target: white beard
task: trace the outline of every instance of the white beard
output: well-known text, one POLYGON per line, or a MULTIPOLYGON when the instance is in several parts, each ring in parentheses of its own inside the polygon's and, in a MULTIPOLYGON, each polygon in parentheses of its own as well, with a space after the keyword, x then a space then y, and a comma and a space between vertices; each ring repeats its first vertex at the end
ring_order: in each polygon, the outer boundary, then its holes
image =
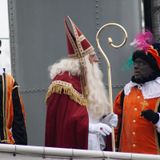
POLYGON ((88 59, 88 56, 85 57, 85 58, 87 69, 87 83, 89 92, 88 99, 89 103, 88 110, 91 117, 98 119, 102 117, 104 115, 109 113, 110 111, 110 106, 108 102, 109 102, 108 97, 105 86, 103 82, 103 74, 99 68, 98 63, 95 63, 91 64, 88 59))
MULTIPOLYGON (((104 84, 102 78, 103 80, 103 75, 97 63, 90 64, 88 57, 90 55, 86 55, 84 59, 85 59, 87 70, 87 74, 86 76, 87 80, 87 84, 89 92, 88 98, 89 104, 87 107, 90 116, 97 119, 101 118, 102 116, 110 112, 110 108, 108 98, 104 84)), ((80 69, 79 60, 77 59, 65 58, 67 59, 62 59, 60 62, 56 63, 49 67, 50 73, 50 78, 52 79, 58 74, 62 73, 66 71, 70 72, 70 74, 75 75, 80 75, 80 69)))

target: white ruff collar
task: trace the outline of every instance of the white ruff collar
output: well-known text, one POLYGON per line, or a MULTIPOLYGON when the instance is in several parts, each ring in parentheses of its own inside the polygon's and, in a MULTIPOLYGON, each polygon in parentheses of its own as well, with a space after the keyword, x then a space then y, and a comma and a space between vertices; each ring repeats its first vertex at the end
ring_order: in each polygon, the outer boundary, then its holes
POLYGON ((142 92, 142 94, 145 100, 146 99, 155 98, 160 97, 160 77, 157 77, 156 79, 145 83, 142 85, 135 83, 134 84, 131 80, 128 84, 125 85, 124 90, 125 95, 128 95, 130 92, 132 87, 137 86, 138 86, 138 87, 142 92))

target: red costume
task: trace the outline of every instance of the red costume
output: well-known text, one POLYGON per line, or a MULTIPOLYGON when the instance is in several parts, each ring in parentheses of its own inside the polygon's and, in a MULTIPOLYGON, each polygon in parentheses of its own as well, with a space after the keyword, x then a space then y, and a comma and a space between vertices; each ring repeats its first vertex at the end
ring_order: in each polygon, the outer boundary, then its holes
MULTIPOLYGON (((90 123, 91 119, 90 113, 88 107, 90 104, 88 98, 89 92, 88 85, 86 79, 86 74, 87 68, 85 65, 85 56, 95 55, 94 49, 93 47, 78 28, 69 17, 67 17, 73 29, 73 34, 71 31, 65 19, 65 25, 67 40, 68 51, 70 59, 65 60, 70 63, 65 64, 61 62, 52 66, 50 74, 51 74, 52 83, 49 87, 46 98, 47 107, 46 126, 45 142, 45 146, 54 147, 68 148, 85 149, 93 149, 100 150, 106 147, 105 141, 105 137, 108 132, 109 135, 112 130, 109 125, 100 123, 100 118, 92 119, 93 124, 90 123), (106 129, 102 131, 101 125, 106 129), (73 63, 77 64, 72 68, 73 63), (100 135, 101 132, 104 135, 100 135), (98 120, 95 122, 94 120, 98 120), (103 148, 101 147, 103 144, 103 148)), ((97 105, 101 107, 103 105, 97 105)), ((106 105, 103 106, 107 107, 106 105)))
POLYGON ((85 105, 86 101, 81 93, 82 93, 81 89, 80 80, 79 76, 73 76, 67 72, 64 73, 56 76, 49 88, 47 102, 47 109, 46 130, 46 138, 45 145, 47 146, 67 148, 72 148, 87 149, 88 147, 88 115, 87 110, 85 105))

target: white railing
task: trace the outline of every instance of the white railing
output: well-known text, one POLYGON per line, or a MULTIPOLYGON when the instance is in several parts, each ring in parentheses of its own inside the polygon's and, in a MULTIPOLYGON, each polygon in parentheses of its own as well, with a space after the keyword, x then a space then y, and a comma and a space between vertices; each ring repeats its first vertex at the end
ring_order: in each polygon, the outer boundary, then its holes
POLYGON ((49 159, 82 159, 80 160, 87 159, 101 159, 102 160, 107 159, 122 160, 160 160, 160 155, 143 154, 139 154, 114 152, 109 152, 85 150, 72 149, 54 148, 49 147, 33 146, 14 145, 4 144, 0 144, 0 158, 7 160, 18 159, 18 160, 21 159, 22 160, 27 158, 28 157, 33 157, 31 158, 32 160, 35 158, 36 160, 45 158, 46 160, 49 159), (19 156, 22 158, 18 158, 19 156))

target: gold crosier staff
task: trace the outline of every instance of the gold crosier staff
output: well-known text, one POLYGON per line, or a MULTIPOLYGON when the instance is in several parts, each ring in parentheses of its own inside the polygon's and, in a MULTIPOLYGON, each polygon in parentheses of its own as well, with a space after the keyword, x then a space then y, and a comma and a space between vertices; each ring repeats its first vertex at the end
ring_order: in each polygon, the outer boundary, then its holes
MULTIPOLYGON (((113 44, 112 38, 110 37, 108 37, 108 43, 114 48, 119 48, 123 46, 126 42, 128 37, 128 35, 124 27, 119 24, 115 23, 108 23, 104 25, 103 25, 98 31, 96 35, 96 40, 98 48, 100 52, 103 56, 103 57, 105 60, 107 65, 107 69, 108 83, 109 101, 111 112, 113 112, 113 106, 112 91, 112 87, 111 72, 111 66, 108 58, 102 48, 99 41, 99 36, 101 32, 105 27, 109 27, 114 26, 118 27, 123 30, 125 37, 124 35, 124 39, 122 43, 118 45, 113 44)), ((113 128, 112 137, 112 149, 115 153, 115 141, 114 130, 113 128)))

